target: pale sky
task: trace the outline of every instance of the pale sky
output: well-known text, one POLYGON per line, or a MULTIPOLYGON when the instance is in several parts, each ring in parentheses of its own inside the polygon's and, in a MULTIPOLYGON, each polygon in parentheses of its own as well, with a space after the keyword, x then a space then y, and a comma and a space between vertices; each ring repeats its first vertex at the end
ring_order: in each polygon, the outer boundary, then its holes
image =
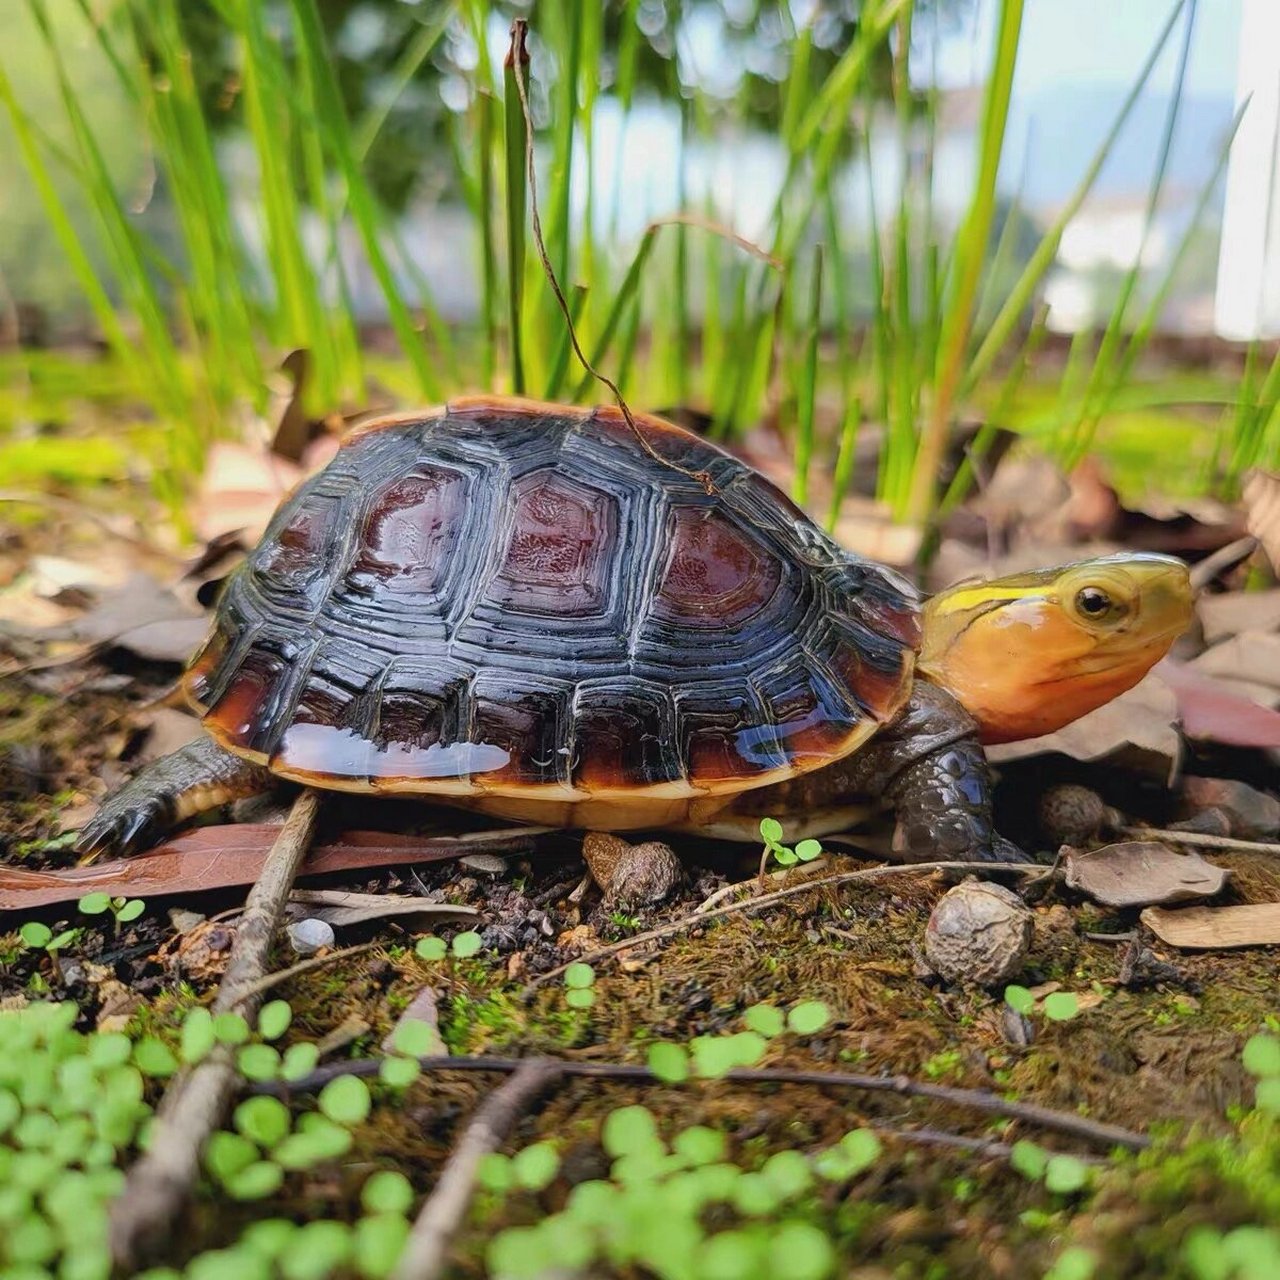
MULTIPOLYGON (((1060 86, 1093 83, 1125 88, 1131 86, 1173 9, 1173 0, 1026 0, 1015 85, 1017 94, 1060 86)), ((1233 96, 1240 20, 1240 0, 1198 0, 1185 89, 1188 95, 1233 96)), ((980 83, 991 60, 998 4, 993 0, 978 0, 964 29, 945 34, 938 51, 938 79, 949 88, 980 83)), ((1157 95, 1172 91, 1186 11, 1185 7, 1148 86, 1157 95)), ((927 55, 916 62, 919 75, 928 75, 927 55)))

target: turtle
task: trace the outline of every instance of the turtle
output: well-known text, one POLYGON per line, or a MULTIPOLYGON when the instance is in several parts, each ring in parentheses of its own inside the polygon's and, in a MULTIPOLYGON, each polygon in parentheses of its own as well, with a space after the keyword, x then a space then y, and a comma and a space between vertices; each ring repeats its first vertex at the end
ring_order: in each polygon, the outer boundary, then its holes
POLYGON ((1191 616, 1188 572, 1180 560, 1152 554, 1121 555, 953 589, 926 602, 900 573, 843 549, 759 471, 704 438, 653 415, 480 395, 434 409, 378 416, 349 431, 331 462, 283 501, 258 545, 223 587, 209 636, 185 672, 182 685, 206 732, 201 739, 151 764, 105 799, 77 839, 81 853, 139 851, 196 813, 286 781, 376 797, 413 795, 519 822, 598 833, 672 829, 757 840, 761 815, 786 819, 798 835, 839 831, 866 800, 896 809, 895 849, 903 859, 1008 860, 1019 852, 993 830, 987 742, 1051 731, 1132 685, 1166 650, 1191 616))

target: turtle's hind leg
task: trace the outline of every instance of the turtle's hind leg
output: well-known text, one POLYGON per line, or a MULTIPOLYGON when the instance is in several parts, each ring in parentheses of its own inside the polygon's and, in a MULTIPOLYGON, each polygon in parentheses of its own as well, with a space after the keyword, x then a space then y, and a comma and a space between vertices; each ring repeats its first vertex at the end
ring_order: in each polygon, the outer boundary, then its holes
POLYGON ((268 770, 230 752, 204 736, 186 746, 145 766, 133 779, 108 795, 79 834, 75 851, 92 857, 105 852, 130 854, 155 844, 186 818, 228 802, 268 790, 275 782, 268 770))

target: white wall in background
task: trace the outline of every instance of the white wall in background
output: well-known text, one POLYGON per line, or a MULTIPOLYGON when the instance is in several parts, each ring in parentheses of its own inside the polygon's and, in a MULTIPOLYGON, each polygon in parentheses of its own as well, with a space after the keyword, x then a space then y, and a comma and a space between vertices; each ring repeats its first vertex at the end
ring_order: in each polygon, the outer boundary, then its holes
POLYGON ((1243 340, 1280 335, 1280 0, 1243 0, 1237 81, 1237 104, 1252 96, 1232 146, 1228 172, 1215 304, 1215 328, 1222 336, 1243 340))

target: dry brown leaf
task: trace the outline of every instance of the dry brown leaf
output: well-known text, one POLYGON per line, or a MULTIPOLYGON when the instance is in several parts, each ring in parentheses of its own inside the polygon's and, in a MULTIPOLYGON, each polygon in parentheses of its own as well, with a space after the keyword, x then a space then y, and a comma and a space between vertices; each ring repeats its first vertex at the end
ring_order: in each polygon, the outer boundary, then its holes
POLYGON ((1166 944, 1186 950, 1218 950, 1260 945, 1280 945, 1280 901, 1260 904, 1219 907, 1194 907, 1177 910, 1149 907, 1140 916, 1141 922, 1166 944))
POLYGON ((1280 834, 1280 801, 1236 779, 1193 776, 1183 778, 1179 789, 1177 817, 1186 820, 1213 810, 1224 818, 1230 835, 1237 838, 1268 841, 1280 834))
POLYGON ((1280 633, 1249 630, 1213 647, 1187 664, 1194 671, 1245 687, 1240 692, 1253 700, 1269 706, 1280 704, 1280 633))
POLYGON ((157 707, 146 713, 142 723, 149 732, 137 756, 140 762, 152 761, 167 755, 189 744, 202 736, 204 731, 199 720, 189 713, 170 707, 157 707))
POLYGON ((1157 665, 1156 671, 1174 692, 1183 729, 1189 738, 1236 746, 1270 748, 1280 747, 1280 713, 1243 696, 1225 681, 1205 674, 1185 664, 1167 658, 1157 665))
POLYGON ((1133 841, 1112 844, 1092 852, 1068 854, 1065 860, 1065 879, 1068 886, 1085 894, 1101 905, 1118 908, 1187 901, 1214 896, 1222 890, 1229 877, 1229 872, 1206 861, 1195 853, 1179 854, 1156 841, 1133 841))
MULTIPOLYGON (((142 855, 53 871, 38 871, 0 865, 0 911, 25 911, 40 906, 76 900, 90 891, 104 891, 113 896, 148 897, 172 896, 254 883, 281 829, 275 823, 244 823, 193 830, 142 855)), ((340 871, 449 860, 484 847, 505 852, 526 852, 532 848, 532 837, 514 832, 492 837, 482 832, 459 838, 437 838, 364 831, 348 831, 317 846, 310 853, 299 875, 307 877, 340 871)))
POLYGON ((100 1032, 107 1033, 123 1031, 143 1002, 142 997, 114 977, 99 984, 98 993, 101 1002, 95 1028, 100 1032))
POLYGON ((161 583, 147 574, 134 573, 120 586, 103 592, 92 607, 77 617, 40 631, 41 639, 125 648, 151 661, 186 662, 207 630, 207 620, 202 613, 183 602, 161 583))
POLYGON ((1028 740, 987 747, 988 759, 997 764, 1056 752, 1083 762, 1107 760, 1121 767, 1130 768, 1171 781, 1181 757, 1181 740, 1177 729, 1178 703, 1173 691, 1154 671, 1127 693, 1055 733, 1028 740))
POLYGON ((1264 591, 1236 591, 1214 595, 1202 594, 1197 601, 1197 610, 1203 628, 1205 641, 1211 646, 1243 632, 1269 632, 1280 631, 1280 588, 1264 591))
POLYGON ((1246 513, 1246 528, 1261 544, 1275 573, 1280 574, 1280 475, 1259 470, 1250 474, 1243 487, 1242 497, 1246 513))

